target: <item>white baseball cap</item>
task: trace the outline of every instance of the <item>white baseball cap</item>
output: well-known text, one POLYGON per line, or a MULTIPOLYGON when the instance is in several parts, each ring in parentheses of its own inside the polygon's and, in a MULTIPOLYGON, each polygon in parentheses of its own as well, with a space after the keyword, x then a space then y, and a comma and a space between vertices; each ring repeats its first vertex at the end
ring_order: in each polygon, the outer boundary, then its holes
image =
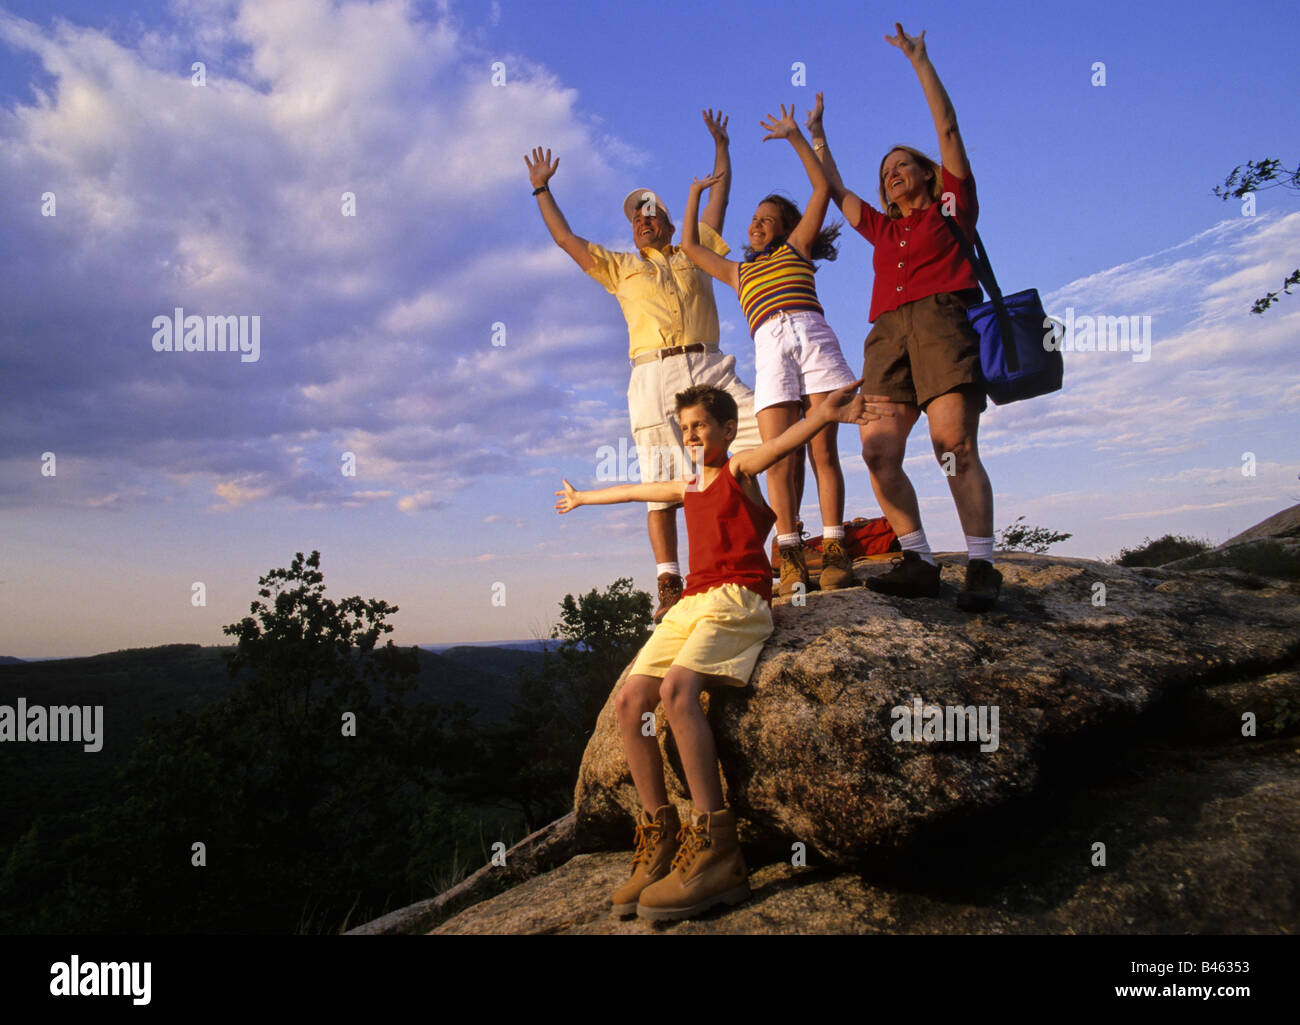
POLYGON ((638 188, 629 193, 625 199, 623 206, 624 212, 629 222, 633 222, 637 211, 648 202, 652 202, 658 210, 662 210, 669 223, 673 223, 667 204, 652 190, 644 188, 638 188))

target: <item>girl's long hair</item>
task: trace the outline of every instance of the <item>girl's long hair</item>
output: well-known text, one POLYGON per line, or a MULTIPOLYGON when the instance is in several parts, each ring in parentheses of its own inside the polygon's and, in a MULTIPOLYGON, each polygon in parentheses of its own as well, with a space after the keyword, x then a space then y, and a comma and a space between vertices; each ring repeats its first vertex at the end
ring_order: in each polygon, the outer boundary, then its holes
MULTIPOLYGON (((776 194, 770 194, 760 201, 760 205, 766 202, 777 207, 780 212, 782 224, 777 236, 773 241, 774 247, 783 244, 802 218, 802 213, 794 203, 786 197, 776 194)), ((810 249, 809 258, 814 261, 819 260, 835 261, 838 254, 836 240, 840 234, 842 226, 841 222, 837 222, 825 227, 817 234, 810 249)), ((760 254, 748 244, 744 250, 745 262, 752 261, 760 254)))

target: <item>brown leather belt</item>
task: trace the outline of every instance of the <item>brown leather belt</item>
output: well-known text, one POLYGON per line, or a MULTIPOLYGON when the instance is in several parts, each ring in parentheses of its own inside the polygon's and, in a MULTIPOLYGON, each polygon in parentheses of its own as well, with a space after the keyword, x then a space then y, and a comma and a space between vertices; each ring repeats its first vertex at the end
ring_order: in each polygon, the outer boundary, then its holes
POLYGON ((684 346, 666 347, 639 355, 632 362, 633 366, 639 365, 668 357, 692 353, 717 352, 720 348, 715 344, 693 343, 684 346))

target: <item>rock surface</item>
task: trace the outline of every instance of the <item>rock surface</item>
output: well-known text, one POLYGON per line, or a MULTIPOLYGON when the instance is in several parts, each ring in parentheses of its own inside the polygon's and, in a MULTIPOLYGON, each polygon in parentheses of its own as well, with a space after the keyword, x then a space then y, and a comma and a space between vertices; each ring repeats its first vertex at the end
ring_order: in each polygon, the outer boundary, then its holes
MULTIPOLYGON (((1186 575, 1161 569, 1131 569, 1085 560, 1007 553, 997 563, 1005 578, 997 611, 977 617, 957 610, 953 602, 964 573, 964 557, 944 557, 941 599, 892 599, 863 589, 809 594, 802 608, 781 599, 773 609, 777 627, 746 689, 719 689, 708 696, 708 714, 717 742, 728 802, 741 818, 741 842, 784 858, 797 842, 815 855, 843 866, 910 843, 927 830, 986 811, 1037 788, 1042 767, 1084 744, 1099 751, 1146 710, 1178 694, 1294 664, 1300 655, 1300 602, 1293 584, 1220 569, 1186 575), (897 741, 895 708, 913 708, 915 698, 925 706, 954 706, 997 711, 997 744, 897 741)), ((627 846, 639 803, 627 769, 614 711, 614 690, 600 717, 583 763, 575 794, 577 841, 582 850, 627 846)), ((672 800, 683 806, 689 802, 674 739, 661 707, 656 721, 672 800)), ((1224 727, 1237 730, 1246 707, 1228 703, 1224 727)), ((885 572, 889 565, 860 565, 859 574, 885 572)))

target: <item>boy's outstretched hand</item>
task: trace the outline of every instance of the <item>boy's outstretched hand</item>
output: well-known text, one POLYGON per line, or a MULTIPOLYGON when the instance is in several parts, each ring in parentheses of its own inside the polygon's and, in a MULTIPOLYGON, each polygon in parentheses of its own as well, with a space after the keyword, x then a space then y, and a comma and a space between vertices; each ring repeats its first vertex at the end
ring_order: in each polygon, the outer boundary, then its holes
POLYGON ((559 498, 555 506, 558 513, 563 514, 581 505, 580 494, 566 479, 562 479, 566 490, 554 492, 559 498))
POLYGON ((885 396, 858 394, 858 388, 864 383, 861 378, 849 385, 826 395, 820 407, 824 410, 828 419, 840 422, 864 425, 883 417, 891 417, 895 414, 887 407, 894 401, 885 396))

